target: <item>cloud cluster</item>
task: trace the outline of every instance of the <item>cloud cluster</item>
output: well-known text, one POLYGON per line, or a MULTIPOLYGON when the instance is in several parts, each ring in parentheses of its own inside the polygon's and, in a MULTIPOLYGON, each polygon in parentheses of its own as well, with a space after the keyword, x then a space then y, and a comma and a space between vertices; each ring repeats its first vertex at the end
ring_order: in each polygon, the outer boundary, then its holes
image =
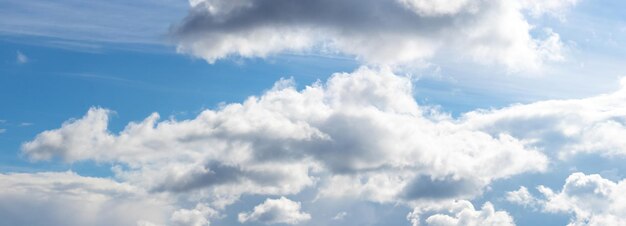
POLYGON ((543 194, 544 198, 537 198, 529 194, 528 190, 524 188, 508 193, 508 200, 518 204, 535 203, 540 207, 542 211, 552 213, 572 213, 574 216, 568 226, 589 226, 612 225, 626 225, 626 199, 622 196, 626 190, 626 180, 615 182, 605 179, 596 174, 588 175, 581 173, 572 173, 566 180, 561 191, 556 192, 544 186, 539 186, 538 190, 543 194))
POLYGON ((290 200, 284 197, 277 199, 268 199, 264 202, 254 207, 254 211, 239 213, 238 218, 239 222, 243 223, 252 222, 258 222, 266 224, 285 224, 296 225, 301 224, 311 219, 310 214, 301 212, 301 204, 290 200))
POLYGON ((203 58, 210 63, 229 56, 260 57, 287 51, 309 51, 329 53, 337 52, 354 56, 367 63, 393 65, 419 62, 438 55, 488 64, 500 64, 514 70, 533 68, 548 60, 560 60, 562 45, 558 33, 548 32, 545 39, 534 38, 529 32, 534 28, 525 18, 526 11, 538 15, 562 11, 577 3, 572 0, 556 0, 552 1, 518 0, 509 1, 489 0, 470 1, 466 0, 441 1, 437 0, 347 0, 341 1, 325 0, 303 1, 279 0, 190 0, 191 11, 183 21, 172 29, 179 51, 203 58))
POLYGON ((511 216, 506 211, 496 211, 491 203, 488 202, 484 204, 480 210, 475 209, 473 205, 468 201, 464 200, 454 201, 454 202, 439 204, 431 204, 415 208, 412 212, 408 214, 407 219, 411 222, 413 226, 425 225, 432 226, 514 226, 515 224, 511 216), (422 220, 425 215, 427 217, 422 220))
POLYGON ((109 110, 93 108, 82 118, 66 122, 61 128, 43 132, 33 140, 23 145, 23 153, 35 160, 44 160, 56 157, 69 161, 92 160, 116 164, 115 171, 117 178, 152 191, 179 194, 195 194, 199 201, 206 201, 218 209, 230 204, 243 194, 276 195, 296 194, 306 187, 316 185, 319 190, 318 198, 346 197, 383 203, 410 203, 422 200, 444 200, 475 197, 492 181, 523 173, 543 171, 548 162, 546 157, 523 142, 506 134, 491 135, 477 130, 470 130, 451 119, 418 105, 412 95, 411 81, 405 77, 395 75, 387 70, 379 71, 363 68, 351 74, 339 73, 334 75, 324 84, 318 83, 299 91, 294 88, 293 81, 283 80, 276 83, 275 87, 259 97, 251 97, 243 103, 224 105, 221 109, 203 111, 195 119, 180 121, 173 120, 159 121, 156 113, 142 121, 131 123, 117 135, 107 130, 109 110))
MULTIPOLYGON (((544 153, 564 158, 581 152, 623 156, 626 152, 621 138, 625 135, 626 112, 622 108, 626 99, 626 88, 604 95, 582 99, 546 101, 491 110, 480 110, 469 112, 455 119, 425 106, 418 105, 413 96, 411 80, 383 69, 362 68, 352 73, 336 73, 324 83, 319 82, 297 91, 292 80, 281 80, 261 96, 249 98, 242 103, 224 104, 219 109, 202 111, 196 118, 185 120, 160 120, 156 113, 139 122, 131 122, 121 132, 108 131, 109 109, 91 108, 84 117, 67 121, 60 128, 43 132, 22 146, 23 153, 33 160, 61 159, 68 162, 90 160, 112 164, 116 179, 150 193, 173 197, 199 204, 189 209, 171 210, 170 223, 204 224, 243 195, 296 195, 306 188, 314 188, 318 199, 337 198, 406 205, 415 208, 412 220, 433 210, 442 216, 427 217, 425 222, 453 224, 474 219, 489 222, 508 222, 505 213, 490 211, 490 204, 478 211, 460 202, 461 209, 445 206, 457 200, 470 200, 481 194, 492 181, 524 173, 545 171, 548 161, 544 153)), ((587 209, 557 209, 547 204, 566 199, 557 194, 544 201, 536 200, 526 188, 508 195, 507 200, 531 207, 575 212, 586 220, 590 215, 587 209)), ((570 191, 569 186, 580 182, 581 175, 574 175, 563 191, 570 191)), ((620 188, 605 181, 606 186, 620 188)))

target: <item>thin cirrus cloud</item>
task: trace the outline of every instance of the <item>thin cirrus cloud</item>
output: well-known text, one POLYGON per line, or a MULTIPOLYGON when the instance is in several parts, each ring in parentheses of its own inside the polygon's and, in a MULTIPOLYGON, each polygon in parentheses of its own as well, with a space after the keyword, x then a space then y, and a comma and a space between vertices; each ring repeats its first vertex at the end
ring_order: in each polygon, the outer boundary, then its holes
POLYGON ((166 39, 167 27, 174 21, 184 15, 186 5, 176 0, 157 0, 151 1, 141 0, 132 2, 115 0, 109 1, 88 2, 77 0, 60 0, 56 1, 36 0, 27 1, 13 0, 0 1, 0 34, 14 36, 39 36, 60 39, 50 45, 62 46, 74 48, 93 48, 93 42, 122 43, 162 44, 166 39))
POLYGON ((210 63, 230 56, 261 57, 287 51, 309 51, 336 52, 354 56, 365 63, 374 64, 394 65, 419 62, 440 55, 482 63, 503 65, 512 70, 517 70, 538 68, 544 61, 557 61, 563 59, 562 51, 564 47, 559 35, 546 28, 544 38, 533 37, 530 33, 534 28, 526 19, 526 15, 559 15, 577 2, 572 0, 542 1, 525 0, 505 1, 490 0, 470 1, 395 0, 335 1, 330 0, 298 1, 281 0, 277 1, 261 0, 257 1, 245 0, 230 1, 218 0, 190 0, 192 10, 181 23, 173 27, 172 32, 177 43, 179 52, 187 53, 204 59, 210 63))

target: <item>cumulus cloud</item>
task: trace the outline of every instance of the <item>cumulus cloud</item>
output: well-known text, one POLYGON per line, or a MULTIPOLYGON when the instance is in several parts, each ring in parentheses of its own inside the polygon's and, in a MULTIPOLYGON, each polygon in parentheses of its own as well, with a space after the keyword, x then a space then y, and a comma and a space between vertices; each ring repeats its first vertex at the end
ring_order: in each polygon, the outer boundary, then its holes
POLYGON ((626 110, 623 106, 626 102, 626 79, 622 79, 622 86, 618 91, 611 93, 588 98, 564 100, 551 100, 522 105, 515 105, 507 108, 484 111, 474 111, 465 114, 462 119, 467 127, 493 134, 507 133, 518 139, 523 140, 545 152, 555 155, 562 159, 581 153, 596 153, 607 157, 616 156, 626 156, 626 142, 622 137, 626 136, 626 110))
POLYGON ((210 218, 214 218, 219 216, 219 212, 215 210, 200 202, 194 209, 180 209, 174 212, 171 217, 171 222, 176 226, 206 226, 210 225, 210 218))
POLYGON ((526 187, 522 186, 518 189, 519 190, 508 192, 507 192, 506 196, 506 200, 509 202, 526 207, 531 207, 535 208, 538 204, 538 200, 530 193, 526 187))
POLYGON ((240 223, 254 222, 258 222, 266 224, 289 224, 294 225, 303 223, 311 219, 310 214, 301 212, 301 204, 290 200, 284 197, 277 199, 268 199, 263 203, 255 207, 252 212, 246 212, 238 214, 238 219, 240 223))
MULTIPOLYGON (((581 152, 622 157, 626 152, 621 138, 625 133, 626 113, 623 109, 626 93, 624 87, 613 93, 582 99, 546 101, 491 110, 473 111, 455 119, 416 103, 413 96, 411 80, 383 69, 362 68, 352 73, 336 73, 324 83, 319 82, 297 91, 291 80, 282 80, 261 96, 251 97, 242 103, 226 104, 217 109, 203 111, 196 118, 185 120, 160 120, 156 113, 139 122, 132 122, 119 132, 108 131, 109 109, 91 108, 84 117, 67 121, 60 128, 43 132, 22 146, 23 153, 33 160, 61 159, 68 162, 91 160, 113 164, 114 177, 126 185, 156 194, 175 196, 191 202, 205 203, 194 208, 174 210, 169 221, 203 225, 242 195, 294 195, 311 186, 317 191, 317 198, 350 198, 381 203, 403 204, 415 208, 411 218, 445 225, 466 222, 466 216, 480 216, 477 220, 508 222, 499 211, 490 211, 490 204, 479 211, 455 200, 470 200, 480 195, 492 181, 524 173, 544 171, 549 160, 541 151, 564 158, 581 152), (435 211, 438 217, 418 217, 430 216, 428 211, 435 211), (465 207, 459 210, 453 205, 465 207)), ((613 199, 623 185, 593 176, 574 174, 568 181, 562 192, 556 193, 542 187, 545 199, 535 199, 526 188, 509 193, 506 199, 512 202, 549 211, 574 212, 581 222, 620 220, 618 206, 602 208, 604 200, 572 204, 578 195, 570 192, 580 184, 593 184, 604 196, 613 199)))
POLYGON ((162 225, 168 221, 165 217, 172 211, 171 199, 160 195, 150 194, 141 188, 103 178, 82 177, 72 172, 64 172, 58 173, 48 172, 30 174, 26 173, 0 174, 0 221, 0 225, 31 225, 35 226, 54 225, 78 226, 85 225, 135 225, 147 222, 155 222, 162 225))
POLYGON ((514 226, 515 224, 511 216, 506 211, 496 211, 491 203, 487 202, 478 211, 469 201, 463 200, 453 202, 433 205, 431 204, 424 206, 415 208, 412 212, 408 214, 407 219, 411 222, 413 226, 425 225, 434 226, 514 226))
POLYGON ((141 122, 131 122, 120 132, 115 134, 107 130, 109 110, 93 108, 82 118, 68 121, 58 129, 43 132, 22 146, 24 154, 35 160, 44 160, 57 157, 69 162, 84 160, 93 160, 118 164, 114 171, 118 179, 158 192, 195 194, 199 201, 206 201, 218 209, 230 204, 243 194, 276 195, 296 194, 306 187, 315 186, 319 189, 318 198, 347 197, 383 203, 408 203, 426 200, 444 200, 460 198, 471 198, 479 194, 491 181, 522 173, 544 171, 548 161, 546 157, 523 142, 506 134, 491 135, 477 130, 470 130, 453 120, 418 106, 412 95, 412 86, 409 78, 395 75, 387 70, 374 70, 363 68, 351 74, 339 73, 332 76, 325 84, 317 83, 300 91, 296 90, 288 79, 279 81, 276 86, 259 97, 251 97, 243 103, 228 104, 217 110, 206 110, 193 119, 181 121, 173 120, 159 121, 156 113, 141 122))
POLYGON ((442 1, 434 0, 351 0, 337 1, 329 0, 299 1, 281 0, 277 1, 261 0, 190 0, 191 10, 188 16, 172 30, 177 42, 179 51, 203 58, 211 63, 230 56, 257 57, 288 51, 338 52, 355 56, 362 61, 373 64, 402 64, 423 61, 440 54, 450 57, 465 58, 485 64, 500 64, 514 70, 538 67, 543 61, 559 59, 561 44, 558 34, 550 32, 545 40, 531 36, 530 32, 534 27, 525 19, 525 12, 529 11, 536 15, 562 11, 577 3, 572 0, 535 1, 531 0, 500 1, 496 0, 469 1, 465 0, 442 1))
POLYGON ((536 198, 532 196, 525 198, 538 203, 541 207, 541 211, 552 213, 570 213, 574 216, 568 225, 571 226, 589 226, 612 225, 626 225, 626 199, 622 196, 626 190, 626 180, 615 182, 605 179, 596 174, 588 175, 581 173, 572 173, 566 180, 561 191, 555 192, 549 188, 539 185, 538 190, 545 196, 541 198, 536 198))

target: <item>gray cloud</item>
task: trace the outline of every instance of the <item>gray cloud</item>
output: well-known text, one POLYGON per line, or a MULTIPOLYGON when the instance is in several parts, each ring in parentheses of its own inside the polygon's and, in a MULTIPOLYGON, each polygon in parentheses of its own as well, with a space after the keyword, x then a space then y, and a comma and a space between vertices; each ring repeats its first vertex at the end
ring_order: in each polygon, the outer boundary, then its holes
POLYGON ((396 64, 413 63, 431 58, 438 53, 448 57, 467 58, 477 62, 502 64, 511 69, 535 68, 545 60, 558 60, 562 58, 560 51, 562 47, 558 34, 548 32, 548 38, 543 41, 530 36, 531 27, 525 19, 523 12, 531 8, 539 14, 569 7, 576 3, 564 0, 548 7, 537 1, 495 1, 491 0, 442 2, 429 0, 387 0, 383 1, 369 0, 360 1, 354 0, 333 1, 329 0, 300 1, 280 0, 242 0, 234 1, 212 0, 190 0, 192 9, 185 19, 171 30, 178 43, 179 50, 205 59, 209 62, 235 55, 246 57, 261 57, 285 51, 304 51, 339 52, 354 56, 368 63, 379 64, 396 64))
POLYGON ((413 200, 418 199, 456 199, 473 196, 481 193, 481 190, 484 185, 477 181, 468 180, 463 178, 458 179, 452 178, 433 179, 428 176, 420 175, 413 180, 405 189, 404 197, 407 199, 413 200))

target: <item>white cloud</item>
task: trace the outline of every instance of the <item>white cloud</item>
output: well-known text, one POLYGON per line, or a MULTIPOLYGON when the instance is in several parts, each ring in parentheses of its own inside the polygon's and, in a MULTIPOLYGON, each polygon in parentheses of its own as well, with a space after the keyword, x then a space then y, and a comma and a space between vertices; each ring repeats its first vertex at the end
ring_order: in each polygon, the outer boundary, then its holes
POLYGON ((626 136, 626 110, 623 106, 626 102, 626 86, 622 86, 618 91, 611 93, 583 99, 557 100, 544 101, 522 105, 515 105, 507 108, 484 111, 474 111, 465 114, 461 121, 471 129, 481 130, 494 135, 505 133, 518 139, 523 140, 547 153, 553 154, 562 159, 581 153, 595 153, 605 156, 626 156, 626 143, 622 137, 626 136))
POLYGON ((534 197, 530 193, 526 187, 522 186, 518 189, 519 190, 508 192, 507 192, 506 196, 506 200, 512 203, 524 206, 525 207, 530 207, 535 208, 538 204, 538 200, 534 197))
POLYGON ((520 0, 522 6, 526 8, 530 11, 533 16, 539 16, 543 14, 549 14, 556 17, 560 19, 564 19, 564 10, 565 10, 577 4, 580 0, 520 0))
POLYGON ((622 197, 626 189, 626 180, 615 182, 603 178, 598 174, 587 175, 580 173, 572 173, 566 180, 561 191, 555 192, 548 188, 540 185, 538 189, 544 196, 544 198, 536 198, 531 196, 530 199, 536 200, 544 212, 555 213, 570 213, 574 216, 568 225, 571 226, 590 226, 613 225, 626 225, 626 198, 622 197))
POLYGON ((58 173, 49 172, 29 174, 24 173, 6 174, 0 174, 0 225, 31 225, 35 226, 54 225, 78 226, 85 225, 135 225, 141 222, 150 221, 162 224, 166 222, 166 217, 172 210, 169 199, 161 195, 148 193, 137 187, 103 178, 82 177, 72 172, 58 173))
POLYGON ((20 51, 17 51, 16 54, 16 62, 19 64, 25 64, 29 62, 29 58, 24 54, 20 51))
POLYGON ((480 210, 476 210, 472 204, 469 201, 461 200, 448 203, 435 205, 430 204, 426 206, 416 208, 406 217, 414 226, 418 226, 423 224, 430 226, 514 226, 515 224, 511 216, 506 211, 496 211, 491 203, 488 202, 484 204, 480 210))
POLYGON ((289 224, 294 225, 301 224, 311 219, 310 214, 301 212, 301 204, 290 200, 284 197, 277 199, 268 199, 263 203, 255 207, 253 212, 241 213, 237 216, 240 223, 255 222, 260 222, 266 224, 289 224))
POLYGON ((558 34, 551 32, 544 41, 530 35, 533 26, 525 19, 524 12, 528 10, 537 15, 553 12, 561 12, 577 2, 568 0, 555 0, 550 2, 523 0, 508 1, 488 0, 475 1, 459 0, 449 1, 427 0, 357 0, 340 1, 322 0, 293 2, 288 0, 274 1, 259 1, 191 0, 191 12, 184 21, 174 29, 174 35, 178 41, 178 50, 203 58, 211 63, 230 56, 261 57, 286 51, 307 51, 338 52, 354 56, 363 61, 373 64, 402 64, 423 61, 437 55, 460 58, 467 58, 479 63, 503 65, 512 70, 536 68, 545 61, 555 60, 555 56, 561 56, 561 44, 558 34))
POLYGON ((347 212, 343 211, 344 212, 340 212, 335 215, 332 219, 335 220, 343 220, 348 214, 347 212))
POLYGON ((57 157, 69 162, 89 159, 121 165, 115 168, 116 178, 150 190, 189 195, 199 201, 205 201, 215 208, 221 208, 233 202, 242 194, 277 195, 296 194, 306 187, 315 186, 319 189, 318 198, 346 197, 385 203, 410 203, 425 200, 441 200, 476 197, 492 181, 527 172, 544 171, 548 161, 545 156, 525 143, 506 134, 490 135, 481 131, 469 129, 453 120, 418 106, 413 97, 411 83, 408 78, 395 75, 387 70, 377 71, 363 68, 351 74, 341 73, 333 75, 325 84, 317 83, 298 92, 288 81, 281 81, 273 88, 259 97, 251 97, 242 104, 228 104, 217 110, 206 110, 193 119, 181 121, 172 120, 159 121, 156 113, 141 122, 130 122, 122 132, 114 134, 107 130, 109 110, 93 108, 82 118, 65 122, 61 128, 44 132, 22 146, 24 154, 35 160, 45 160, 57 157))
POLYGON ((193 209, 180 209, 173 213, 170 219, 173 224, 177 226, 206 226, 210 225, 210 218, 218 217, 219 213, 215 210, 211 208, 206 205, 200 203, 193 209))

